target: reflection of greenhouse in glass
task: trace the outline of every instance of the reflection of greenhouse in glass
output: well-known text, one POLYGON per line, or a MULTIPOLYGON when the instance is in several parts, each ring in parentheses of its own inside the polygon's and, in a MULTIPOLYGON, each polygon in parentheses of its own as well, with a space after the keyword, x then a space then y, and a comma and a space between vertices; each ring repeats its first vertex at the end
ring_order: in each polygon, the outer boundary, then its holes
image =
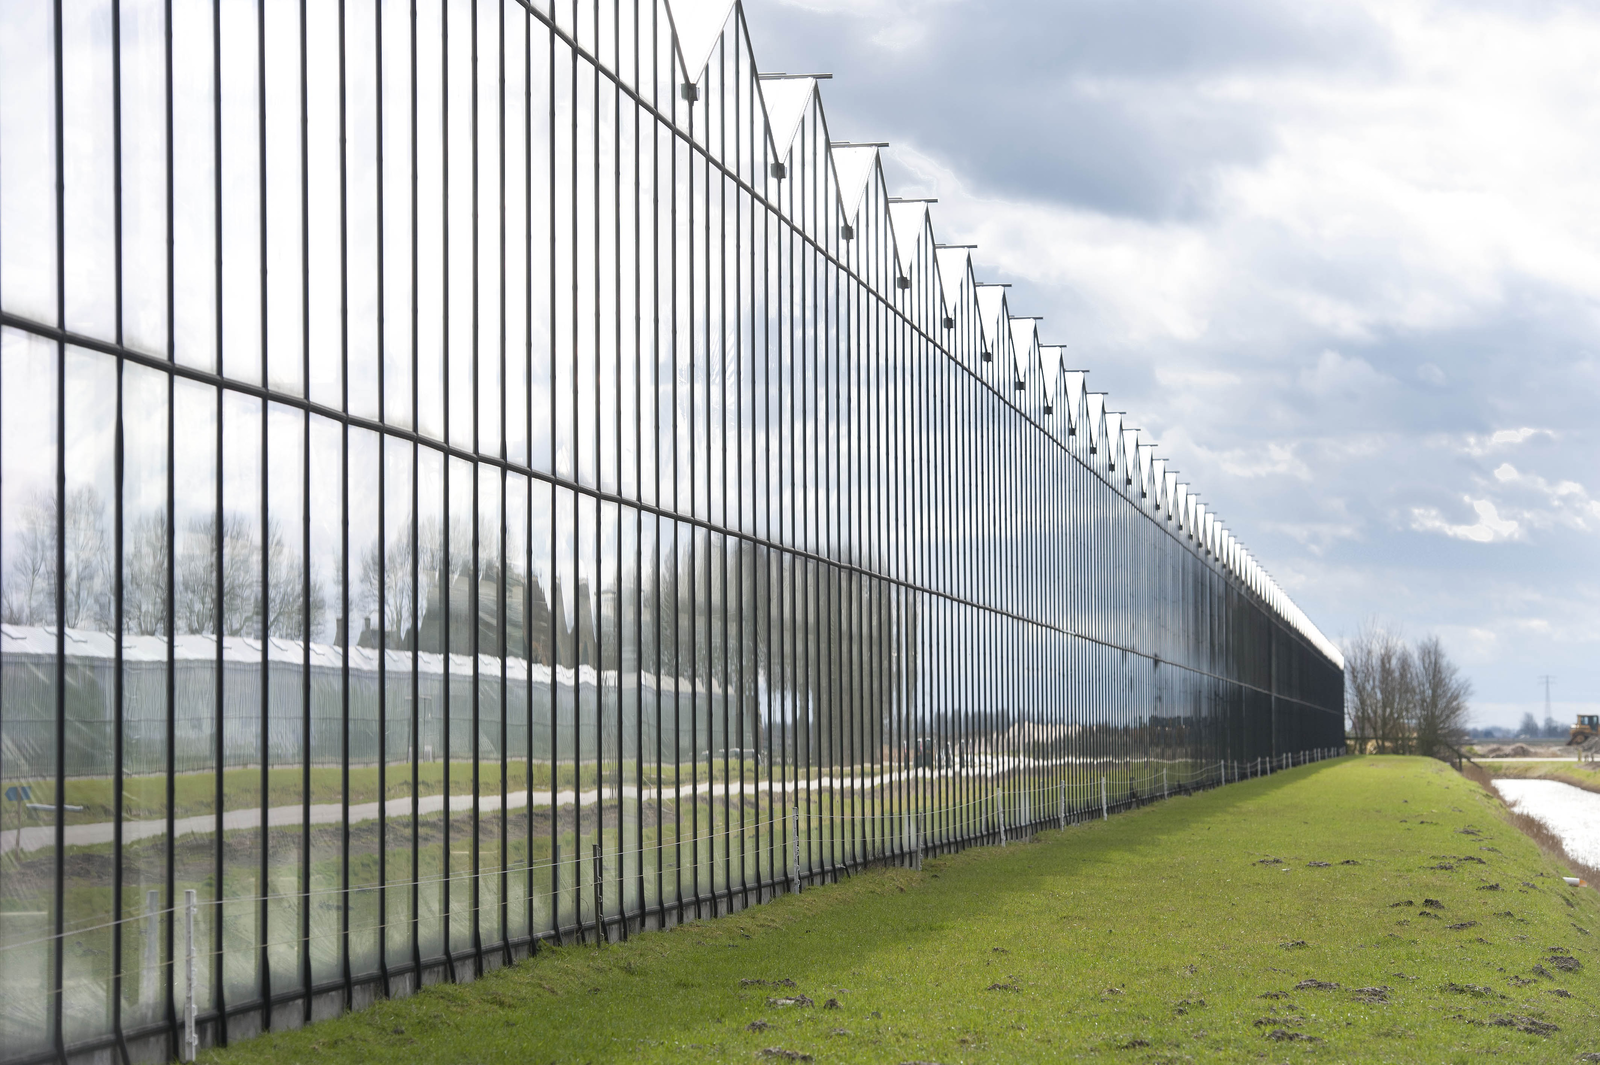
POLYGON ((538 939, 614 935, 724 912, 849 868, 1079 814, 1233 776, 1343 744, 1340 656, 1117 413, 955 248, 936 244, 926 204, 890 198, 873 147, 830 143, 814 79, 756 76, 739 9, 706 0, 557 5, 430 0, 298 4, 84 0, 50 5, 0 3, 0 786, 0 1056, 14 1061, 121 1043, 134 1058, 171 1054, 181 1011, 182 893, 197 890, 201 1038, 236 1039, 514 960, 538 939))

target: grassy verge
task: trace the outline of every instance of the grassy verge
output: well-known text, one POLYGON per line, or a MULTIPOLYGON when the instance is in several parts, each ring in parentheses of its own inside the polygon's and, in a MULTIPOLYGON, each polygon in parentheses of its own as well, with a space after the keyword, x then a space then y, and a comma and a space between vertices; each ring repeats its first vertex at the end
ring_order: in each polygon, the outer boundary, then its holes
POLYGON ((1600 793, 1600 763, 1594 762, 1580 763, 1575 759, 1566 762, 1538 761, 1489 761, 1476 763, 1490 776, 1523 779, 1549 779, 1568 783, 1588 791, 1600 793))
POLYGON ((735 915, 605 947, 558 949, 467 986, 446 986, 300 1031, 252 1040, 208 1059, 238 1063, 629 1061, 997 1062, 1070 1060, 1467 1062, 1486 1053, 1514 1061, 1566 1062, 1599 1050, 1600 894, 1563 885, 1561 868, 1503 820, 1499 802, 1440 762, 1366 757, 1306 767, 1038 837, 1035 842, 929 860, 922 871, 882 870, 735 915))

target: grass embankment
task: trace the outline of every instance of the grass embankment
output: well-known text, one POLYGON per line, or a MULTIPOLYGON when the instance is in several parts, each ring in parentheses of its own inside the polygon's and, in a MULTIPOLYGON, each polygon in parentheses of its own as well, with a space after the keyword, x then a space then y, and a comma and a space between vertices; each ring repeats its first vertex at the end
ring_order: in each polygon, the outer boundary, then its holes
POLYGON ((1200 1061, 1293 1060, 1463 1062, 1485 1053, 1516 1061, 1566 1062, 1599 1049, 1600 894, 1563 885, 1560 868, 1502 820, 1499 802, 1437 761, 1366 757, 1306 767, 1038 837, 1035 842, 929 860, 922 871, 881 870, 723 919, 637 937, 626 944, 553 950, 467 986, 446 986, 307 1029, 252 1040, 208 1059, 238 1063, 634 1061, 638 1062, 804 1060, 821 1062, 1200 1061))
POLYGON ((1573 760, 1557 762, 1546 760, 1514 761, 1485 761, 1477 763, 1490 777, 1523 779, 1549 779, 1571 784, 1588 791, 1600 793, 1600 762, 1580 762, 1573 760))

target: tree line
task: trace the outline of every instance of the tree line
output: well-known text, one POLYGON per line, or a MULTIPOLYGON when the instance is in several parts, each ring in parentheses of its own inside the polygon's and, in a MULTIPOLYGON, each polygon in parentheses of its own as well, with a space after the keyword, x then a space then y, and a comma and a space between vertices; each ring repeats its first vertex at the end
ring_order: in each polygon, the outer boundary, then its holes
POLYGON ((1352 739, 1374 753, 1437 755, 1465 740, 1472 686, 1446 652, 1435 634, 1412 643, 1384 627, 1369 624, 1345 645, 1347 712, 1352 739))

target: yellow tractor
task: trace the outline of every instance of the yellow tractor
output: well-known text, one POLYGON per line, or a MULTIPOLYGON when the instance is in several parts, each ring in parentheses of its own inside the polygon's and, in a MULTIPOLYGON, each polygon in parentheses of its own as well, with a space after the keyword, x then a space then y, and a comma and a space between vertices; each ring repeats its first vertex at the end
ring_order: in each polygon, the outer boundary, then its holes
POLYGON ((1600 735, 1600 715, 1578 715, 1576 724, 1572 727, 1567 745, 1580 745, 1600 735))

